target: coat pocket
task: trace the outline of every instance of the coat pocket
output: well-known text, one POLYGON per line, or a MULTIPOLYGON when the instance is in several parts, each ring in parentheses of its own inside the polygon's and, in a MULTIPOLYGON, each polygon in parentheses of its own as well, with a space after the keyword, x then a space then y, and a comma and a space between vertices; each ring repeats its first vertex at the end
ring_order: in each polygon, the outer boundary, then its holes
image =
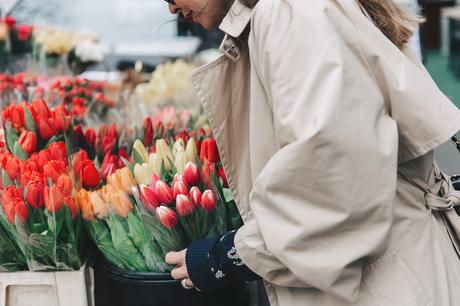
POLYGON ((366 289, 362 293, 370 296, 361 300, 370 299, 375 303, 375 306, 433 306, 421 283, 410 269, 403 259, 396 254, 388 254, 368 264, 364 271, 362 282, 362 287, 366 289))

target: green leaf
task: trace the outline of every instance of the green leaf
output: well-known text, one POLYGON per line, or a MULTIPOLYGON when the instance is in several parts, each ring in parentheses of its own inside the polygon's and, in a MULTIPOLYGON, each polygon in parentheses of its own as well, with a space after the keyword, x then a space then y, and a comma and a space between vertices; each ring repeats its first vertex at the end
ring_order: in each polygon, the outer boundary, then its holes
POLYGON ((126 167, 130 170, 131 173, 134 177, 134 168, 132 164, 127 160, 123 157, 121 157, 122 161, 126 167))
POLYGON ((4 125, 6 143, 10 152, 13 152, 14 144, 18 141, 19 137, 15 130, 12 127, 10 122, 8 121, 6 125, 4 125))
POLYGON ((4 169, 3 169, 1 173, 2 175, 2 185, 4 189, 9 186, 13 186, 14 184, 14 182, 9 176, 4 169))
POLYGON ((132 156, 134 165, 139 164, 143 164, 144 162, 144 161, 140 153, 135 149, 133 149, 132 152, 132 156))
POLYGON ((26 126, 26 129, 29 131, 37 133, 37 128, 34 120, 28 108, 24 104, 24 114, 26 126))
POLYGON ((13 153, 16 157, 22 161, 27 161, 25 160, 29 159, 29 156, 19 144, 18 142, 15 142, 14 147, 13 153))

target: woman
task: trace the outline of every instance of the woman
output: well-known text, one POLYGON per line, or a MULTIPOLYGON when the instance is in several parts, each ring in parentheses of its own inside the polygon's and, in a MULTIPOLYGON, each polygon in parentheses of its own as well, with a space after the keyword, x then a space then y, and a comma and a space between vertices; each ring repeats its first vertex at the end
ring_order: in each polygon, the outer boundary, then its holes
POLYGON ((245 225, 235 233, 194 243, 185 251, 167 254, 167 262, 177 265, 171 274, 188 288, 195 286, 202 291, 210 291, 236 281, 264 278, 271 305, 283 306, 310 305, 448 306, 460 304, 459 217, 454 208, 460 204, 460 198, 434 161, 432 151, 460 129, 460 112, 439 90, 422 66, 405 47, 418 18, 406 15, 389 0, 258 0, 238 0, 232 3, 222 0, 176 0, 170 3, 170 10, 211 28, 217 25, 227 34, 221 48, 224 55, 214 62, 197 70, 193 75, 192 82, 204 106, 217 141, 229 182, 245 225))

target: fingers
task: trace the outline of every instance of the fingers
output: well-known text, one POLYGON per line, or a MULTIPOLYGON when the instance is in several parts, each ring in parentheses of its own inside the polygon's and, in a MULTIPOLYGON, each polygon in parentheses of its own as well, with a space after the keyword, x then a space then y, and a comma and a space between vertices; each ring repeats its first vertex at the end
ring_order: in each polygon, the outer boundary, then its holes
POLYGON ((171 271, 171 275, 174 279, 179 280, 184 279, 188 279, 189 277, 187 270, 185 266, 181 266, 181 267, 176 268, 171 271))
POLYGON ((166 263, 173 265, 177 265, 181 266, 184 265, 185 261, 185 250, 182 251, 178 252, 170 252, 166 254, 165 259, 166 263))

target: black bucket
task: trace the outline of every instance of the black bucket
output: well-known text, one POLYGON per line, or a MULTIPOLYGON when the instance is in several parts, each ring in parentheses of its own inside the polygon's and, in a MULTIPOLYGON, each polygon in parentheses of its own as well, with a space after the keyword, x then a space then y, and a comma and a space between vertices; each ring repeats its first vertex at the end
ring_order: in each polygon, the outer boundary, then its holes
POLYGON ((451 176, 451 180, 452 184, 455 189, 456 190, 460 190, 460 175, 453 175, 455 176, 451 176))
POLYGON ((208 294, 202 293, 195 290, 187 290, 182 287, 179 281, 173 280, 169 274, 161 273, 140 273, 121 270, 101 258, 96 266, 95 272, 96 276, 95 298, 97 306, 192 306, 249 306, 249 291, 247 285, 242 283, 208 294))

